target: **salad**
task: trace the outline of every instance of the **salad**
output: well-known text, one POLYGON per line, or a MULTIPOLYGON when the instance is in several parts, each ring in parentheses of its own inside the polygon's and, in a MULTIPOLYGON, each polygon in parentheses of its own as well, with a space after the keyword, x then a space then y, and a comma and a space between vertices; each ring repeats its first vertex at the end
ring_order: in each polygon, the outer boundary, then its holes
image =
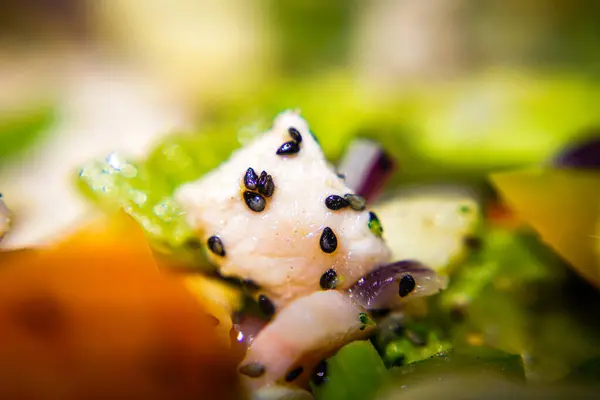
MULTIPOLYGON (((154 348, 155 339, 173 345, 175 357, 165 361, 159 378, 171 381, 156 394, 232 398, 381 399, 464 395, 483 397, 578 396, 592 399, 598 385, 600 348, 597 303, 600 298, 600 184, 598 139, 592 135, 532 169, 504 170, 483 159, 475 168, 485 179, 465 176, 463 164, 439 173, 447 182, 433 182, 431 165, 413 168, 420 160, 403 158, 394 136, 345 127, 336 135, 321 132, 329 121, 311 121, 298 111, 284 111, 269 126, 239 136, 222 133, 229 128, 225 122, 206 127, 202 134, 174 134, 165 138, 143 159, 116 153, 85 163, 75 179, 82 193, 104 214, 97 223, 46 249, 4 251, 0 260, 5 265, 32 264, 42 273, 8 273, 2 282, 37 282, 59 293, 64 304, 83 297, 89 306, 102 299, 110 302, 102 321, 120 318, 114 334, 95 327, 91 313, 79 332, 82 337, 94 332, 108 338, 85 339, 80 343, 107 349, 103 354, 130 349, 130 344, 109 338, 133 332, 141 337, 129 356, 121 358, 123 382, 132 382, 130 396, 149 394, 148 382, 133 377, 141 364, 133 362, 154 348), (136 316, 150 315, 148 309, 170 310, 163 321, 173 321, 178 328, 162 333, 162 323, 146 324, 136 316), (93 283, 105 279, 110 290, 100 294, 93 283), (120 293, 136 287, 136 301, 120 293), (63 263, 72 267, 43 268, 63 263), (71 292, 70 281, 79 292, 71 292)), ((84 373, 82 386, 91 391, 65 393, 93 393, 94 383, 107 382, 105 395, 111 394, 112 372, 109 368, 84 373)), ((0 205, 0 234, 10 235, 10 199, 0 205)), ((423 137, 422 144, 434 156, 441 147, 423 137)), ((108 356, 89 361, 106 367, 116 360, 108 356)), ((17 383, 5 393, 22 394, 17 383)), ((437 161, 448 157, 438 152, 437 161)))

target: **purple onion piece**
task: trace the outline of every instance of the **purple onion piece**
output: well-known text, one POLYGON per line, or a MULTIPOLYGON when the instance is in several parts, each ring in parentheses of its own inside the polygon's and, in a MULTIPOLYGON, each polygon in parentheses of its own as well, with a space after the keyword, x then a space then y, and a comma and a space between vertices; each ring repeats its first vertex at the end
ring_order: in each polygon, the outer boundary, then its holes
POLYGON ((404 300, 412 298, 433 295, 446 287, 447 280, 417 261, 409 260, 404 260, 380 267, 357 281, 353 286, 348 289, 349 296, 360 305, 366 309, 376 309, 393 308, 401 306, 404 300), (410 293, 404 297, 400 297, 400 281, 406 275, 411 275, 415 282, 415 287, 410 293))
POLYGON ((253 341, 260 331, 265 327, 268 322, 260 317, 251 315, 241 315, 238 320, 234 323, 233 327, 236 333, 236 338, 239 343, 243 344, 246 348, 250 346, 253 341))
POLYGON ((564 150, 552 161, 553 166, 562 167, 584 169, 600 169, 600 131, 595 136, 573 144, 568 147, 564 150))
POLYGON ((352 189, 355 193, 362 196, 368 201, 374 201, 382 191, 386 183, 394 171, 396 166, 394 161, 383 149, 378 143, 369 140, 361 139, 357 139, 352 142, 346 152, 340 164, 339 170, 345 177, 346 185, 352 189))

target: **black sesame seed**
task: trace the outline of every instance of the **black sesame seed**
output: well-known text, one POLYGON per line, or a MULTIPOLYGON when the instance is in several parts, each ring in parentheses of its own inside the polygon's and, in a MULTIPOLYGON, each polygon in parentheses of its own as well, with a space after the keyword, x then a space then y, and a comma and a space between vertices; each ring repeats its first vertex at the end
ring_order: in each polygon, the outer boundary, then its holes
POLYGON ((357 211, 363 211, 366 207, 366 200, 361 196, 354 194, 347 194, 343 197, 348 201, 351 208, 357 211))
POLYGON ((474 236, 466 236, 463 241, 465 246, 469 249, 472 250, 479 250, 482 248, 483 244, 482 239, 474 236))
POLYGON ((336 173, 337 177, 343 180, 347 179, 346 178, 346 176, 344 174, 340 173, 336 173))
POLYGON ((329 254, 334 252, 337 247, 337 238, 335 234, 331 228, 325 227, 322 233, 320 240, 320 246, 322 251, 329 254))
POLYGON ((300 150, 299 144, 295 141, 289 141, 284 143, 284 144, 280 146, 276 153, 278 155, 289 155, 298 153, 300 150))
POLYGON ((325 204, 328 209, 334 210, 338 210, 349 206, 349 202, 345 199, 340 196, 336 195, 329 195, 325 200, 325 204))
POLYGON ((240 373, 249 377, 256 378, 261 376, 265 373, 266 369, 264 365, 263 365, 259 363, 254 362, 241 366, 238 370, 240 373))
POLYGON ((215 254, 222 257, 226 254, 223 244, 221 240, 218 236, 212 236, 208 239, 207 243, 210 250, 215 254))
POLYGON ((302 137, 300 133, 296 128, 292 127, 291 126, 288 130, 288 132, 291 138, 298 143, 301 143, 302 141, 302 137))
POLYGON ((248 191, 245 191, 243 194, 244 199, 249 209, 255 212, 261 212, 265 209, 266 205, 266 200, 262 195, 248 191))
POLYGON ((267 173, 266 171, 262 171, 259 178, 258 179, 257 183, 257 187, 259 186, 259 182, 262 180, 263 181, 266 179, 267 173))
POLYGON ((295 369, 288 372, 286 376, 285 377, 285 381, 287 382, 291 382, 293 381, 301 375, 303 371, 303 367, 299 367, 295 369))
POLYGON ((332 268, 328 270, 321 276, 320 280, 320 284, 321 288, 325 290, 330 289, 334 289, 336 286, 338 282, 338 278, 335 269, 332 268))
POLYGON ((273 182, 272 176, 263 171, 258 181, 257 186, 259 193, 267 197, 271 197, 275 189, 274 180, 273 182))
POLYGON ((400 279, 399 286, 399 292, 398 292, 400 297, 405 297, 408 295, 415 289, 416 285, 414 278, 411 275, 407 274, 400 279))
POLYGON ((322 360, 315 368, 312 378, 313 383, 317 386, 321 385, 326 381, 327 377, 327 364, 325 360, 322 360))
POLYGON ((275 307, 268 297, 262 294, 258 296, 258 304, 259 308, 263 314, 267 317, 272 317, 275 313, 275 307))
POLYGON ((244 184, 247 189, 251 190, 255 190, 258 182, 258 177, 256 173, 253 169, 254 168, 248 168, 245 174, 244 179, 244 184))

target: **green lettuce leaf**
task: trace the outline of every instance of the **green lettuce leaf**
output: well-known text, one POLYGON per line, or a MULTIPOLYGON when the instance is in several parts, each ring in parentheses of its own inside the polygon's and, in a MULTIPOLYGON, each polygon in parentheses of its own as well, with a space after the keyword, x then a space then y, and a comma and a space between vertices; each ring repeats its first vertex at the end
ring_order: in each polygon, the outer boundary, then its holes
POLYGON ((235 131, 206 129, 202 134, 172 134, 159 143, 145 160, 131 160, 117 154, 109 154, 105 160, 92 160, 81 168, 78 182, 83 192, 101 207, 107 210, 121 209, 133 217, 143 228, 153 245, 157 250, 205 265, 203 254, 199 251, 200 247, 191 228, 184 219, 181 208, 172 198, 175 189, 185 182, 196 180, 207 172, 217 167, 239 144, 235 131))

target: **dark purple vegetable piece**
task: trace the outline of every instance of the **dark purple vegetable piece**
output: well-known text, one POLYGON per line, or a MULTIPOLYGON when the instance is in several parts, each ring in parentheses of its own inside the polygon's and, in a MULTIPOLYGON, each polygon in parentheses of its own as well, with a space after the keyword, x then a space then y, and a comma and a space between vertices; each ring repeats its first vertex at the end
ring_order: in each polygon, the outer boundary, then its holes
POLYGON ((319 386, 321 385, 326 381, 327 377, 327 364, 326 360, 321 360, 314 369, 312 379, 312 381, 315 386, 319 386))
POLYGON ((595 136, 572 144, 560 153, 553 161, 553 166, 562 167, 584 169, 600 169, 600 130, 595 136))
POLYGON ((417 261, 409 260, 404 260, 380 267, 357 281, 348 291, 349 295, 364 308, 369 309, 382 309, 396 304, 400 304, 400 300, 405 297, 418 296, 425 296, 434 294, 444 288, 445 284, 445 280, 439 276, 432 270, 417 261), (411 290, 409 294, 401 290, 406 288, 401 286, 407 282, 406 276, 410 276, 414 282, 415 286, 411 290), (400 296, 401 291, 404 296, 400 296))
POLYGON ((396 166, 394 161, 383 149, 378 143, 368 140, 360 139, 352 142, 343 159, 340 165, 340 169, 345 176, 345 182, 355 193, 362 196, 368 201, 374 201, 383 189, 386 183, 395 170, 396 166))
POLYGON ((255 338, 268 322, 263 319, 253 315, 241 315, 238 320, 234 323, 233 327, 237 335, 236 338, 237 341, 247 347, 249 347, 255 338))
POLYGON ((274 315, 276 311, 275 306, 271 300, 266 296, 266 295, 262 294, 258 296, 258 306, 260 310, 263 314, 265 317, 270 318, 274 315))

